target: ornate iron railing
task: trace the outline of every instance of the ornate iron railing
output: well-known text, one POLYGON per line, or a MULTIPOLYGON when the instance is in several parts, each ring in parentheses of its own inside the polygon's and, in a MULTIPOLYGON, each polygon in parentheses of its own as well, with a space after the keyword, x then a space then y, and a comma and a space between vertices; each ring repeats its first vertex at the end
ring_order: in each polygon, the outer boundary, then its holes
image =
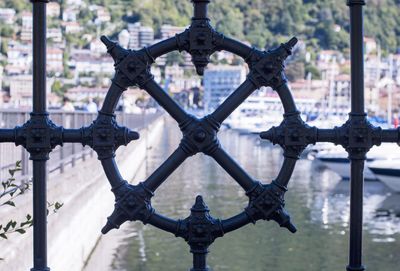
POLYGON ((24 147, 30 154, 33 166, 34 262, 33 271, 47 271, 46 220, 46 162, 52 149, 64 143, 79 143, 89 146, 96 151, 116 197, 115 209, 102 230, 103 234, 127 221, 142 221, 182 238, 189 244, 193 259, 193 271, 208 271, 206 260, 208 249, 214 240, 249 223, 254 223, 259 220, 273 220, 293 233, 296 229, 284 207, 284 194, 298 158, 307 145, 319 142, 329 142, 342 145, 348 153, 351 161, 350 245, 348 271, 364 270, 362 256, 363 168, 367 153, 372 146, 387 142, 399 142, 399 129, 384 130, 368 123, 364 106, 363 58, 363 0, 348 0, 351 22, 351 110, 348 121, 343 126, 330 129, 318 129, 303 122, 293 99, 284 74, 284 62, 297 42, 295 38, 273 50, 261 51, 224 36, 213 29, 207 16, 207 6, 211 0, 192 0, 194 7, 194 16, 188 29, 175 37, 137 51, 127 50, 103 36, 102 40, 115 62, 115 75, 103 105, 96 120, 89 126, 78 129, 66 129, 53 124, 46 111, 45 77, 46 51, 46 0, 33 0, 33 59, 33 111, 29 120, 21 127, 0 130, 0 142, 13 142, 24 147), (178 123, 183 135, 180 145, 164 163, 143 182, 133 186, 123 179, 114 160, 115 150, 119 147, 139 138, 139 134, 117 124, 114 113, 118 101, 123 92, 130 86, 137 86, 148 92, 178 123), (211 114, 200 119, 186 113, 153 79, 150 69, 156 58, 176 50, 189 52, 198 75, 202 75, 213 53, 220 50, 226 50, 243 58, 248 64, 250 72, 246 80, 211 114), (259 135, 279 145, 284 149, 284 162, 277 178, 267 185, 254 179, 231 158, 220 145, 217 135, 221 124, 251 93, 263 86, 272 87, 279 95, 285 111, 283 123, 259 135), (197 197, 189 217, 177 221, 158 214, 150 203, 155 191, 186 158, 200 152, 204 153, 214 158, 246 192, 250 202, 243 212, 233 217, 222 220, 213 218, 201 196, 197 197))

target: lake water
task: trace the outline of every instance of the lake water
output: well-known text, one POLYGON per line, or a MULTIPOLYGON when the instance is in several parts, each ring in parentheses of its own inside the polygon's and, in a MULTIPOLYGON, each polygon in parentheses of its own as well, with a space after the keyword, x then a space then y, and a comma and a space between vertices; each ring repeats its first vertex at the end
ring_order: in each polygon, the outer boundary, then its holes
MULTIPOLYGON (((208 263, 213 271, 242 271, 246 270, 261 271, 302 271, 345 270, 348 255, 349 183, 345 181, 340 181, 335 174, 308 160, 300 160, 297 165, 286 195, 286 207, 298 229, 295 235, 273 222, 260 221, 255 225, 250 224, 217 240, 210 248, 208 263)), ((176 219, 188 217, 196 195, 202 195, 210 209, 213 217, 226 218, 239 213, 247 204, 247 197, 233 179, 212 159, 202 154, 190 158, 157 190, 152 202, 158 212, 176 219)), ((109 270, 150 271, 172 271, 187 270, 191 267, 192 259, 188 245, 181 239, 148 225, 144 226, 138 222, 134 222, 120 230, 121 239, 113 254, 112 264, 109 270)), ((400 270, 400 218, 386 209, 400 205, 399 195, 393 195, 380 182, 368 182, 365 187, 364 262, 369 271, 387 271, 400 270)), ((232 131, 222 131, 220 135, 221 142, 225 149, 255 178, 264 182, 270 182, 278 173, 282 160, 282 155, 280 149, 259 141, 256 136, 242 135, 232 131)), ((153 172, 178 145, 181 135, 177 129, 166 128, 161 136, 160 144, 150 149, 144 170, 147 176, 153 172)))

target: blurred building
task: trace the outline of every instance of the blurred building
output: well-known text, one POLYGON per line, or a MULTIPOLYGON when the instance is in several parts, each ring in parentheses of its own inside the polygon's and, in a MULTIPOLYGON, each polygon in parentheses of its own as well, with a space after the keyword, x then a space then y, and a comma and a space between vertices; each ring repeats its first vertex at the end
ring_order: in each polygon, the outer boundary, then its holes
MULTIPOLYGON (((176 35, 185 31, 186 27, 181 27, 169 25, 162 25, 160 30, 161 34, 161 39, 156 41, 160 41, 175 37, 176 35)), ((191 55, 184 51, 181 53, 184 59, 184 65, 187 66, 192 66, 191 59, 191 55)), ((165 66, 167 57, 166 55, 160 56, 162 57, 157 58, 156 63, 161 66, 165 66)))
MULTIPOLYGON (((10 87, 10 94, 11 98, 10 102, 13 107, 20 108, 30 108, 32 104, 33 88, 33 79, 32 75, 19 75, 8 77, 10 87)), ((53 79, 47 78, 46 92, 48 96, 51 92, 51 87, 53 79)))
POLYGON ((118 35, 118 41, 119 45, 123 47, 124 48, 128 48, 130 41, 130 35, 128 31, 128 30, 125 29, 121 31, 118 35))
POLYGON ((91 99, 94 100, 103 101, 108 91, 108 88, 90 87, 85 87, 79 86, 67 90, 66 96, 73 101, 81 102, 83 101, 87 101, 91 99))
POLYGON ((11 41, 8 43, 7 58, 7 64, 5 70, 8 75, 13 75, 29 73, 32 67, 32 46, 29 44, 22 44, 16 41, 11 41))
POLYGON ((95 74, 106 74, 110 75, 114 74, 115 70, 114 66, 114 62, 112 58, 106 55, 102 55, 94 54, 89 50, 85 49, 76 49, 71 52, 71 57, 68 64, 71 69, 75 71, 75 76, 78 77, 82 75, 95 74))
POLYGON ((51 48, 51 47, 47 49, 47 59, 46 63, 47 71, 49 72, 62 73, 64 68, 63 67, 63 51, 60 49, 55 47, 51 48))
POLYGON ((60 15, 60 4, 56 2, 51 2, 47 4, 46 11, 47 16, 52 17, 59 17, 60 15))
POLYGON ((233 91, 239 87, 241 83, 245 80, 246 76, 246 70, 244 66, 235 66, 220 65, 216 66, 211 66, 205 71, 204 78, 204 107, 206 112, 210 112, 219 106, 233 91))
POLYGON ((8 8, 0 8, 0 22, 6 24, 12 24, 14 23, 16 11, 14 9, 8 8))
POLYGON ((47 39, 54 41, 52 42, 55 43, 62 43, 63 39, 62 32, 60 28, 48 28, 47 31, 47 39))
POLYGON ((161 28, 160 33, 161 31, 161 39, 166 39, 174 37, 177 34, 181 33, 185 31, 185 27, 181 27, 169 25, 162 25, 161 28))
POLYGON ((153 43, 154 41, 154 32, 153 28, 146 26, 142 26, 140 22, 135 22, 137 23, 129 23, 128 26, 128 30, 130 38, 128 47, 135 50, 140 49, 153 43))
POLYGON ((32 42, 32 36, 33 24, 33 20, 32 13, 30 12, 24 11, 21 16, 22 24, 21 35, 20 37, 22 42, 32 42))

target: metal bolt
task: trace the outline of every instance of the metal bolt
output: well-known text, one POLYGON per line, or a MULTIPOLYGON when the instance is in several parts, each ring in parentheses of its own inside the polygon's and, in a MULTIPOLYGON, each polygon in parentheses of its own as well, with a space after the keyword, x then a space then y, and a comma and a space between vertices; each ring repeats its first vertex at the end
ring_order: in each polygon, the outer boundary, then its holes
POLYGON ((204 142, 204 140, 205 140, 207 136, 206 132, 202 129, 198 129, 195 134, 194 139, 198 142, 204 142))

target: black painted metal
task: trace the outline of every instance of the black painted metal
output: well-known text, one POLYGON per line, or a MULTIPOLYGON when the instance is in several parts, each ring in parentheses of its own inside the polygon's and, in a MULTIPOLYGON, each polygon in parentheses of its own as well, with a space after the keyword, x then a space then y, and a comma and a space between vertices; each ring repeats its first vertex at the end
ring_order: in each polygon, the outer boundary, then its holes
POLYGON ((34 61, 33 78, 33 110, 30 120, 21 127, 0 130, 0 142, 14 142, 25 147, 33 160, 34 224, 34 271, 47 271, 46 232, 46 161, 54 147, 66 143, 81 143, 89 146, 96 151, 115 195, 115 209, 102 230, 104 234, 127 221, 142 221, 182 238, 189 244, 193 259, 193 271, 208 271, 206 259, 208 249, 215 239, 258 220, 273 220, 293 233, 297 231, 284 207, 284 196, 297 160, 306 147, 317 142, 329 142, 342 145, 349 154, 351 161, 351 201, 349 271, 364 270, 362 263, 362 233, 363 169, 366 154, 372 146, 387 142, 400 142, 400 129, 383 130, 370 124, 367 120, 364 109, 363 60, 363 18, 362 7, 366 2, 359 0, 348 0, 351 17, 351 37, 352 83, 351 96, 352 106, 348 121, 343 126, 330 129, 321 129, 310 127, 302 121, 287 83, 284 71, 284 62, 297 42, 295 38, 273 50, 261 51, 224 36, 213 29, 207 16, 207 6, 210 0, 192 0, 195 8, 191 26, 185 31, 175 37, 136 51, 125 49, 103 36, 102 40, 115 62, 115 75, 102 108, 91 126, 78 129, 64 129, 53 124, 46 111, 45 75, 46 43, 46 0, 32 0, 34 27, 33 50, 34 61), (247 80, 213 113, 200 119, 186 113, 153 79, 150 68, 157 57, 176 50, 186 51, 191 55, 198 74, 202 75, 214 51, 225 50, 240 56, 248 63, 250 70, 247 80), (139 138, 139 134, 117 124, 114 112, 120 97, 129 86, 137 86, 148 92, 178 123, 183 135, 181 143, 175 152, 145 181, 133 186, 123 179, 114 160, 115 152, 118 147, 139 138), (260 134, 261 137, 281 146, 284 151, 284 162, 277 178, 269 184, 262 184, 247 173, 221 147, 217 135, 221 124, 251 93, 261 86, 270 86, 279 94, 285 111, 284 119, 280 125, 260 134), (222 220, 212 218, 202 197, 198 195, 188 218, 176 221, 156 213, 150 202, 155 191, 186 158, 201 152, 214 158, 246 192, 250 202, 241 214, 222 220))
POLYGON ((31 271, 45 271, 50 269, 47 266, 47 206, 46 187, 47 177, 46 162, 48 155, 52 148, 50 130, 54 128, 47 115, 46 108, 46 5, 47 1, 37 1, 33 0, 33 31, 36 35, 33 35, 33 111, 31 114, 31 120, 24 125, 25 127, 21 129, 17 127, 15 130, 15 144, 19 145, 19 131, 23 130, 21 143, 30 153, 30 159, 33 160, 33 223, 34 227, 33 234, 33 249, 34 265, 31 271))

